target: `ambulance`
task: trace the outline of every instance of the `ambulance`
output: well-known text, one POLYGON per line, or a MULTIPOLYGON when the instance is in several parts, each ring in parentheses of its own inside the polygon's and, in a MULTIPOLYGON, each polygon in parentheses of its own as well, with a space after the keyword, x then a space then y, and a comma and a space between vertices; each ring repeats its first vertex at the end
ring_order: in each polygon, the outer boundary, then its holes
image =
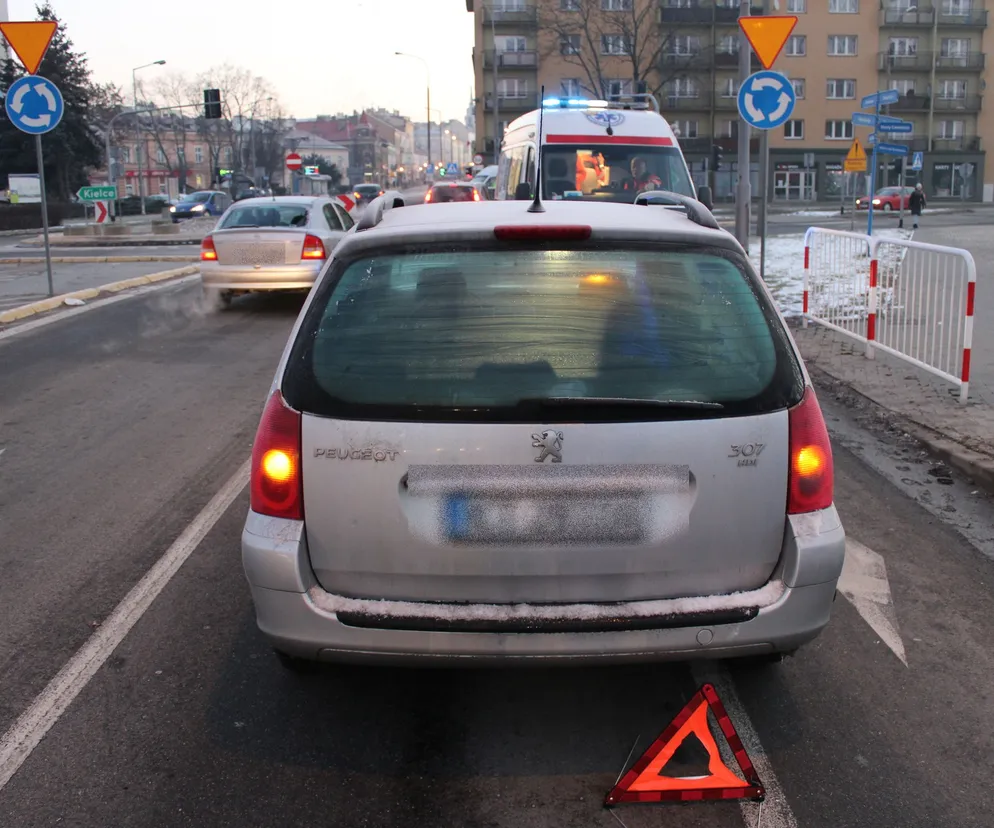
POLYGON ((496 188, 496 199, 524 199, 534 197, 538 147, 541 140, 542 197, 547 200, 574 199, 583 201, 633 203, 640 192, 665 190, 698 199, 710 209, 713 205, 709 187, 695 188, 676 136, 665 118, 660 114, 655 97, 647 94, 637 94, 611 101, 562 98, 544 99, 541 109, 527 113, 509 124, 502 142, 496 188))

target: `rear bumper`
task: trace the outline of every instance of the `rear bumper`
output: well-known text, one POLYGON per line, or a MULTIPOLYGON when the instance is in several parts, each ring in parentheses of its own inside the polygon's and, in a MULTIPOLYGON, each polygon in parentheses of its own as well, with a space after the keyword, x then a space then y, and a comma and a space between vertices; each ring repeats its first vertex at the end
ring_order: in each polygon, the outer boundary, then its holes
POLYGON ((204 288, 216 290, 258 290, 262 291, 311 289, 325 262, 314 262, 282 266, 234 266, 205 262, 201 263, 202 280, 204 288))
MULTIPOLYGON (((242 538, 243 561, 251 589, 260 630, 278 650, 303 658, 331 661, 369 661, 387 663, 463 662, 504 663, 541 661, 562 662, 608 661, 612 662, 727 658, 793 650, 815 638, 828 623, 845 552, 845 536, 834 507, 819 513, 790 519, 779 564, 770 583, 754 594, 765 603, 747 620, 730 623, 710 623, 697 616, 668 615, 665 628, 615 630, 604 632, 495 632, 435 631, 346 625, 334 609, 350 601, 323 591, 315 582, 308 563, 303 524, 264 518, 250 513, 242 538)), ((487 615, 487 605, 459 605, 460 610, 487 615)), ((637 604, 614 604, 615 615, 637 604)), ((361 602, 386 608, 389 602, 361 602)), ((384 615, 378 608, 371 618, 384 615)))

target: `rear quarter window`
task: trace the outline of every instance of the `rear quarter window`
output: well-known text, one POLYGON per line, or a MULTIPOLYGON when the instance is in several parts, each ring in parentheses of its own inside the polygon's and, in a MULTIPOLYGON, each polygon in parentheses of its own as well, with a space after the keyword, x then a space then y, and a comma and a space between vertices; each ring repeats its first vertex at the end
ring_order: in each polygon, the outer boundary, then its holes
MULTIPOLYGON (((720 402, 723 417, 777 410, 799 401, 804 384, 780 319, 736 255, 720 250, 656 249, 539 250, 495 249, 400 250, 358 260, 335 262, 302 323, 282 385, 289 403, 303 411, 345 418, 532 421, 537 415, 529 406, 545 398, 720 402)), ((683 414, 626 415, 625 419, 655 419, 683 414)), ((590 406, 584 406, 582 418, 591 416, 590 406)))

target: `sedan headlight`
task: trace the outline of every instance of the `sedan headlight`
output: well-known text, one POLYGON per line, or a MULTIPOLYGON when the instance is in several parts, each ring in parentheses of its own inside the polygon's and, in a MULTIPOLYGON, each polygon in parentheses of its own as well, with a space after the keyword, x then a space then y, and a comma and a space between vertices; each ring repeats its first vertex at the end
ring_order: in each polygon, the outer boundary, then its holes
POLYGON ((174 213, 176 212, 176 207, 174 206, 170 206, 169 208, 169 212, 174 213))
POLYGON ((881 199, 877 198, 874 198, 872 202, 874 206, 877 206, 881 204, 881 199))
POLYGON ((203 204, 199 204, 192 207, 191 212, 203 212, 205 208, 203 204))

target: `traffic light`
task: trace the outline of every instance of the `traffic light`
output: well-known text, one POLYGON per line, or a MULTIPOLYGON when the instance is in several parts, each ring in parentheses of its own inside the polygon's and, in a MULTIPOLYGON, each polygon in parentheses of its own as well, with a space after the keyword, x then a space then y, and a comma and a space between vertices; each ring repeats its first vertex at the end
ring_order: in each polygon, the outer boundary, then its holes
POLYGON ((721 164, 722 154, 720 145, 715 144, 712 148, 712 169, 716 171, 721 169, 721 164))
POLYGON ((204 117, 207 119, 221 119, 222 115, 221 98, 219 89, 204 89, 204 117))

